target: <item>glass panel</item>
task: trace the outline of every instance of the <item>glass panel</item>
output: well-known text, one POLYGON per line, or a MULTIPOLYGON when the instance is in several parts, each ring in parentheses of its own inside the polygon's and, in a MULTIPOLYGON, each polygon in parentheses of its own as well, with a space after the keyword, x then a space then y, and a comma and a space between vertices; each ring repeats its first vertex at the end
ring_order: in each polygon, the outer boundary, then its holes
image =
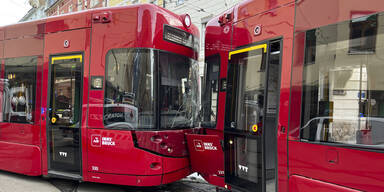
POLYGON ((229 98, 227 105, 229 104, 228 108, 231 115, 227 119, 226 128, 239 130, 240 131, 255 133, 255 127, 261 128, 264 114, 264 99, 265 79, 265 66, 263 50, 261 49, 245 53, 234 56, 231 61, 232 62, 230 72, 228 79, 228 91, 227 91, 229 98), (232 93, 237 93, 233 97, 232 93))
POLYGON ((161 124, 160 122, 161 129, 184 128, 188 128, 197 126, 198 92, 199 94, 197 81, 198 79, 198 65, 197 61, 189 59, 188 57, 164 52, 160 52, 159 56, 160 60, 159 66, 160 68, 160 85, 159 89, 160 93, 160 112, 161 124))
POLYGON ((219 91, 218 84, 219 75, 220 59, 220 55, 215 55, 217 56, 213 56, 206 59, 206 64, 205 85, 204 90, 202 93, 202 126, 205 127, 215 128, 216 124, 217 114, 218 95, 219 91))
POLYGON ((106 86, 104 108, 104 123, 107 127, 125 129, 134 129, 138 128, 142 129, 153 128, 155 127, 154 98, 155 100, 154 79, 154 65, 155 59, 153 51, 148 49, 127 49, 114 49, 108 52, 107 57, 107 69, 106 86))
POLYGON ((226 140, 231 141, 227 149, 229 156, 226 156, 226 181, 239 187, 246 189, 250 191, 262 191, 262 162, 263 164, 262 155, 262 148, 261 139, 253 139, 245 137, 233 136, 227 136, 226 140))
MULTIPOLYGON (((384 145, 384 85, 381 79, 384 72, 384 59, 379 56, 384 54, 384 47, 382 43, 384 40, 384 26, 374 24, 384 22, 384 16, 381 14, 374 16, 360 18, 350 21, 311 30, 306 32, 306 56, 304 65, 303 78, 302 119, 301 138, 305 140, 314 141, 329 142, 349 144, 370 145, 384 145), (356 36, 354 32, 356 26, 364 26, 365 36, 360 38, 369 39, 369 44, 356 45, 356 36), (359 51, 359 55, 351 51, 351 44, 355 51, 359 51)), ((365 41, 361 40, 360 43, 365 41)))
POLYGON ((80 171, 81 164, 80 149, 80 124, 81 110, 82 64, 82 55, 77 55, 52 57, 51 72, 51 91, 50 110, 49 145, 50 169, 78 174, 80 171))
POLYGON ((36 75, 37 57, 24 57, 20 58, 5 59, 5 65, 3 95, 3 122, 30 123, 34 122, 35 95, 36 87, 36 75))
POLYGON ((264 133, 265 163, 265 169, 266 191, 269 192, 276 191, 276 183, 277 151, 277 131, 278 111, 279 93, 280 57, 281 59, 280 50, 280 45, 281 41, 271 42, 268 63, 267 87, 268 92, 267 92, 266 115, 264 125, 264 133))
POLYGON ((67 60, 60 60, 55 62, 52 66, 52 97, 51 104, 52 114, 51 118, 57 118, 51 122, 56 125, 74 125, 79 123, 80 105, 81 72, 81 68, 80 61, 75 59, 69 59, 67 60))

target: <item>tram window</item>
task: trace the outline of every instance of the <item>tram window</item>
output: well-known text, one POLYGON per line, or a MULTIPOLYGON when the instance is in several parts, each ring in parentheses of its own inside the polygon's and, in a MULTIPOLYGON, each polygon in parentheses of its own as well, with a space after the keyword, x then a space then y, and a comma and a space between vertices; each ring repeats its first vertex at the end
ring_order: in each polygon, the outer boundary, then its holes
POLYGON ((204 87, 204 91, 202 91, 202 126, 214 128, 216 125, 217 113, 218 89, 219 70, 220 64, 220 56, 218 55, 213 55, 215 56, 208 57, 206 60, 206 71, 205 76, 204 87))
MULTIPOLYGON (((377 39, 371 47, 375 47, 375 52, 370 52, 355 54, 350 54, 350 45, 355 39, 350 34, 354 27, 349 21, 314 29, 306 32, 307 43, 306 44, 306 56, 303 73, 303 90, 301 118, 301 139, 316 142, 324 142, 339 143, 355 145, 384 146, 384 85, 382 78, 384 71, 384 45, 378 42, 384 42, 384 26, 371 25, 371 19, 361 19, 359 26, 365 26, 366 31, 377 31, 371 39, 377 39)), ((376 18, 377 22, 384 22, 384 13, 369 17, 376 18)))
POLYGON ((154 101, 155 97, 154 82, 154 54, 152 50, 148 49, 134 49, 123 48, 119 49, 113 49, 109 51, 106 57, 106 83, 104 109, 104 123, 107 128, 134 129, 138 128, 141 129, 154 128, 155 124, 154 101))
POLYGON ((29 57, 11 58, 5 60, 4 74, 3 87, 3 116, 2 122, 27 123, 32 123, 34 120, 35 98, 36 80, 36 75, 37 57, 29 57))
POLYGON ((226 108, 227 116, 230 118, 226 118, 226 129, 230 129, 240 131, 253 133, 252 128, 254 125, 261 126, 264 115, 264 90, 266 86, 265 82, 266 70, 265 54, 263 53, 263 49, 258 49, 250 52, 234 55, 231 59, 231 64, 229 68, 227 91, 227 99, 226 108))
POLYGON ((198 96, 198 86, 197 82, 198 76, 198 66, 197 61, 189 59, 188 57, 183 56, 160 51, 159 56, 160 85, 159 89, 160 113, 160 125, 161 129, 188 128, 195 127, 197 122, 198 96))

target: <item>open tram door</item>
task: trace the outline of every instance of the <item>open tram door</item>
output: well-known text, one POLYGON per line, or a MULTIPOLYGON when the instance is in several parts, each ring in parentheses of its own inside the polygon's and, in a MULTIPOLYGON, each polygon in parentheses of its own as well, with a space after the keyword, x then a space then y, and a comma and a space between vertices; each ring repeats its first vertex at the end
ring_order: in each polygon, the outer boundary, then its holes
POLYGON ((269 192, 276 191, 277 187, 277 129, 279 94, 280 65, 281 56, 280 51, 281 40, 273 40, 237 49, 229 53, 229 66, 227 84, 226 113, 225 117, 224 138, 225 174, 225 182, 232 187, 245 191, 269 192))

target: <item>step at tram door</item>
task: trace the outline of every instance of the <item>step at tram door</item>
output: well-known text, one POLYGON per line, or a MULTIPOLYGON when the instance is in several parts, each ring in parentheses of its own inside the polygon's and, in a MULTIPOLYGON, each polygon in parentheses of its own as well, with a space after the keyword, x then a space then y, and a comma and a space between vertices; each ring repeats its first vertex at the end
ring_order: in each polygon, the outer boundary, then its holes
POLYGON ((276 191, 277 179, 277 128, 280 79, 281 58, 280 49, 281 39, 269 42, 258 44, 243 48, 230 52, 229 57, 229 66, 227 84, 227 92, 225 124, 224 138, 225 158, 225 181, 233 187, 245 191, 269 192, 276 191))

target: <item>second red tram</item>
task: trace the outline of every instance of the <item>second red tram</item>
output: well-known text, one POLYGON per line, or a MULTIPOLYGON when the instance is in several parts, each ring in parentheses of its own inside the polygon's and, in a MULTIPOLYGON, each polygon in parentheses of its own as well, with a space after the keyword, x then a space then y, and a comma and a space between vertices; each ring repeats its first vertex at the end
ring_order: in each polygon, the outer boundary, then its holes
POLYGON ((384 88, 381 75, 384 70, 384 51, 383 41, 384 3, 379 0, 360 1, 356 0, 271 0, 253 1, 249 0, 239 4, 210 21, 207 26, 205 39, 206 65, 205 90, 202 94, 204 135, 193 134, 188 136, 193 170, 198 171, 210 182, 223 187, 231 187, 246 191, 278 191, 282 192, 335 191, 382 191, 384 187, 383 171, 384 147, 384 88), (220 162, 213 165, 205 162, 220 162))
POLYGON ((12 25, 0 28, 1 93, 0 110, 0 169, 12 172, 35 176, 41 175, 86 181, 138 186, 154 186, 172 182, 191 174, 184 134, 193 132, 193 128, 197 126, 198 104, 198 67, 197 62, 198 52, 198 30, 191 23, 188 15, 177 15, 157 6, 144 4, 124 7, 91 10, 37 21, 12 25))

